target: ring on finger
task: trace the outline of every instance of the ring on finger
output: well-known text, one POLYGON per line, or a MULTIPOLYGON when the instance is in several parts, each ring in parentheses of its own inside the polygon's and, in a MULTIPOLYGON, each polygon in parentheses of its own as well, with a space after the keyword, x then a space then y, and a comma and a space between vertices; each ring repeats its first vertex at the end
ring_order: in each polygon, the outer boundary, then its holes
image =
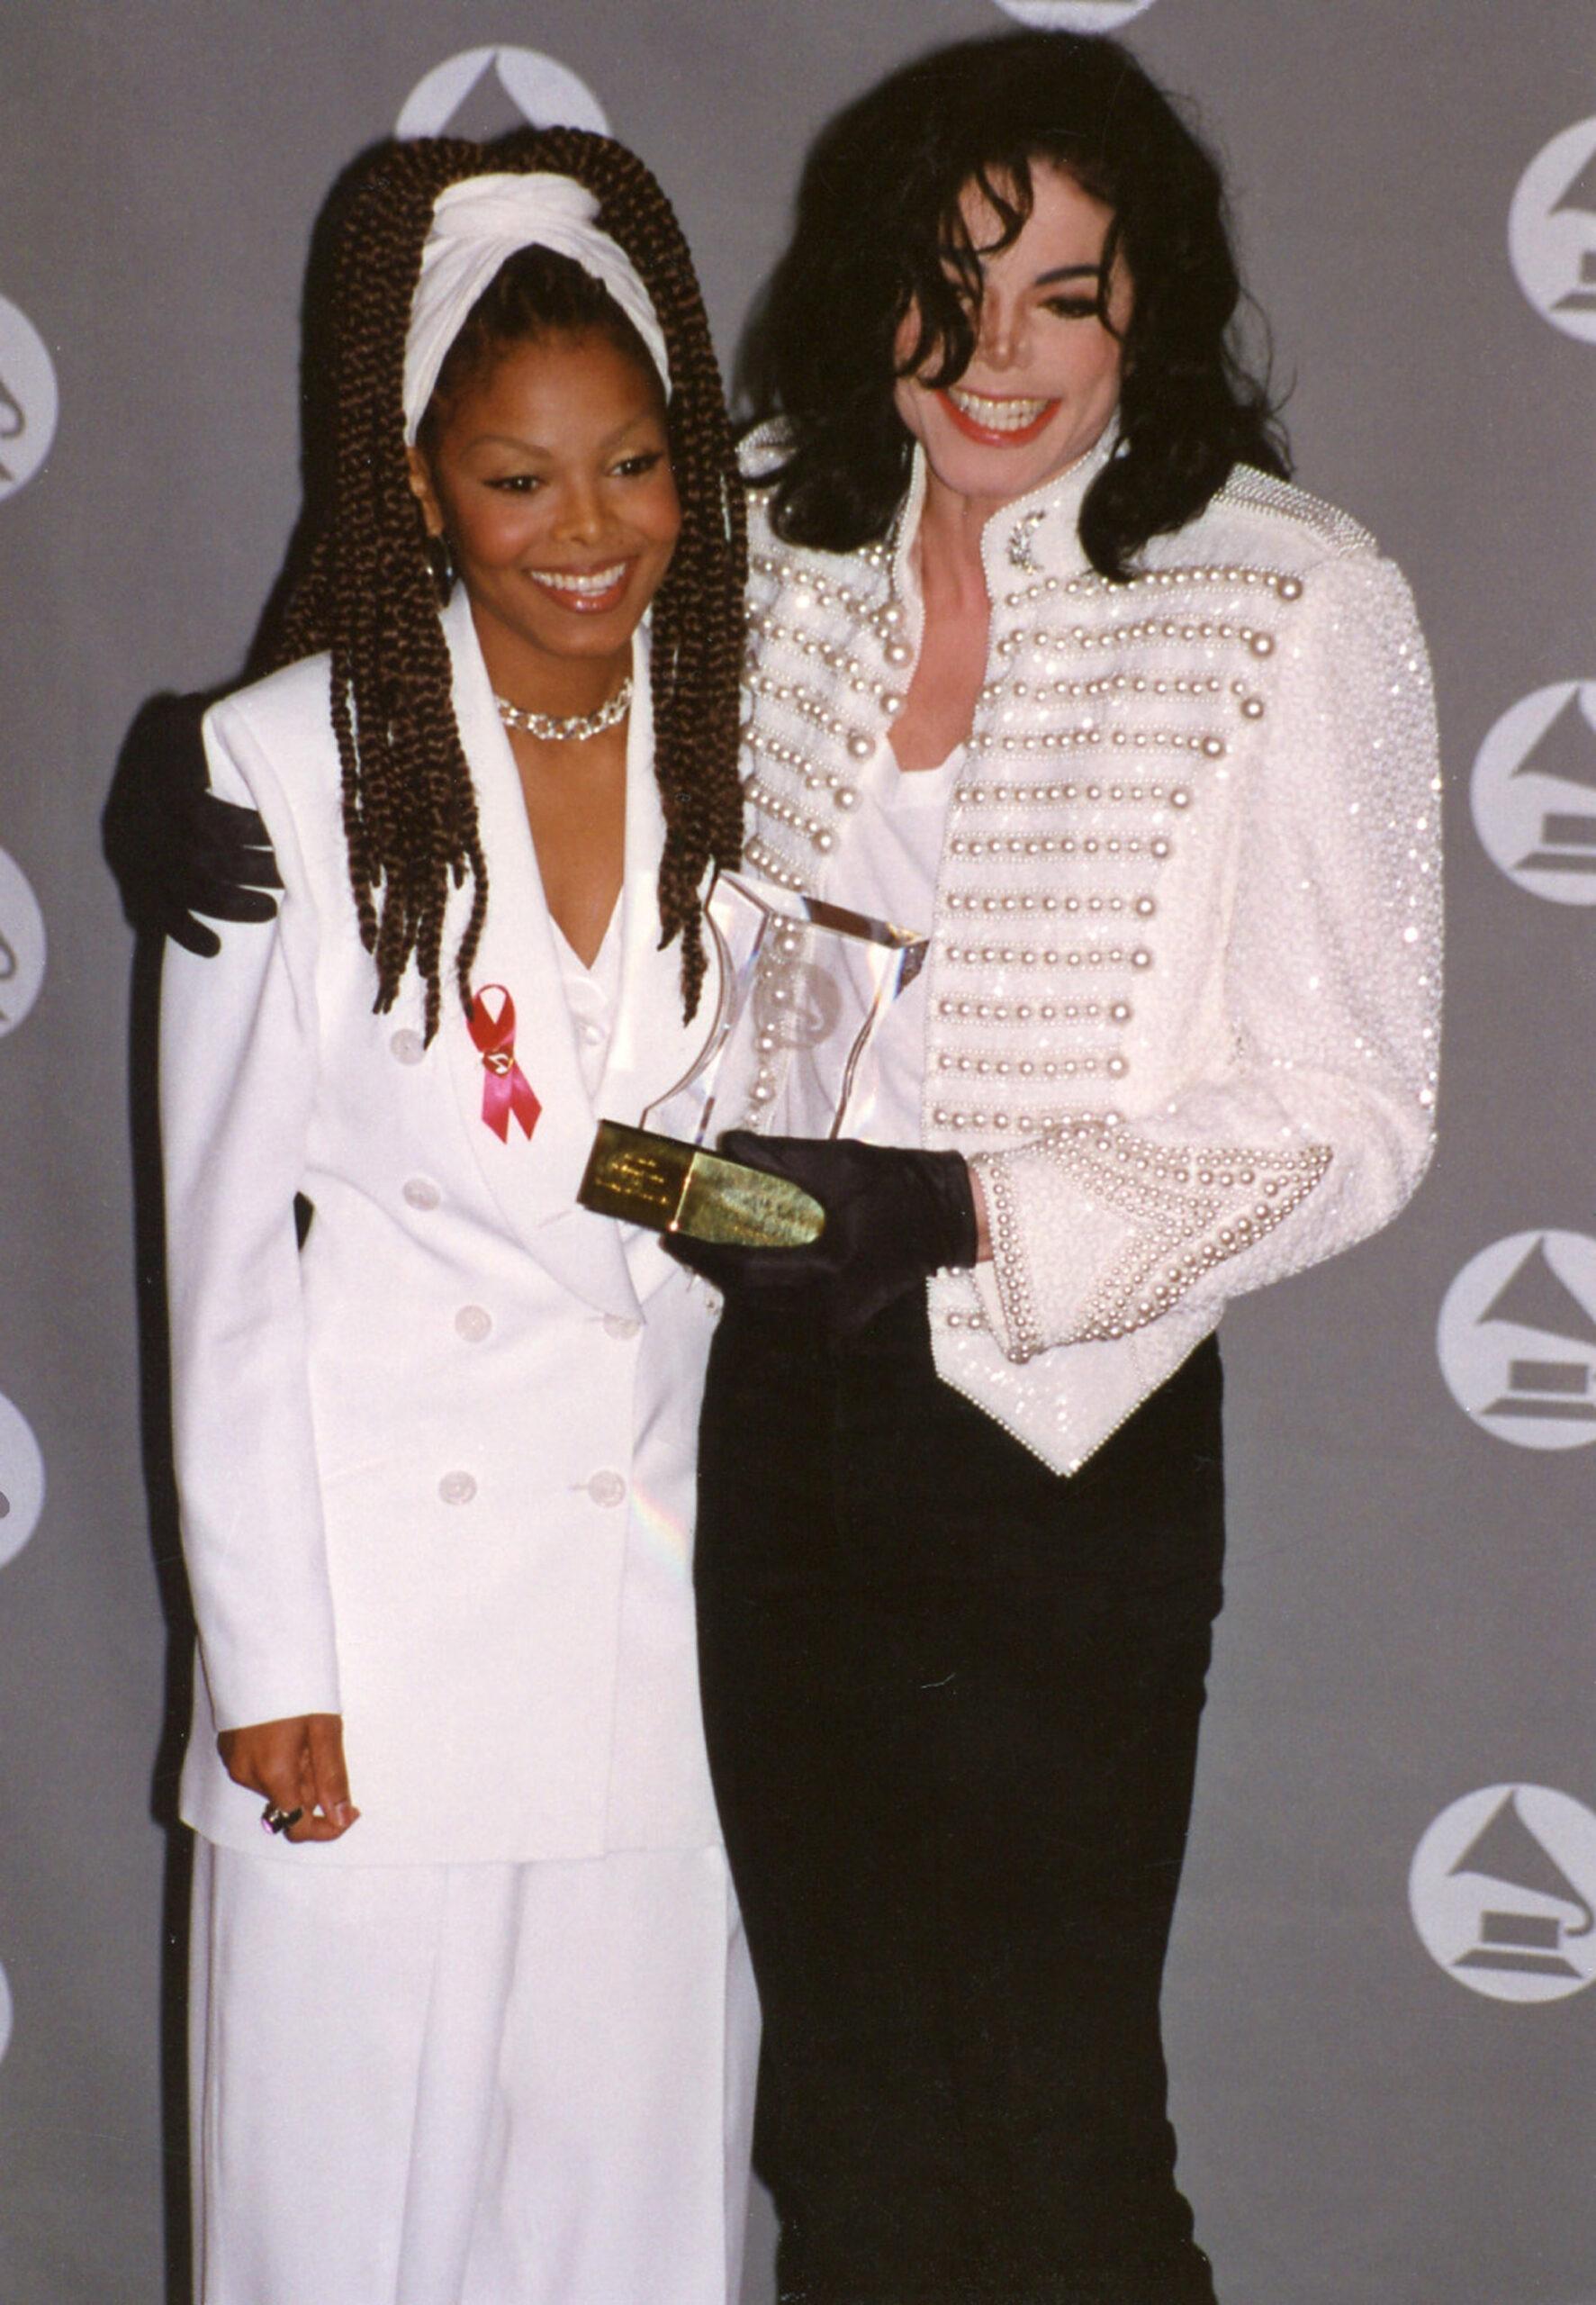
POLYGON ((302 1805, 285 1811, 269 1802, 261 1816, 262 1830, 273 1836, 281 1835, 302 1820, 305 1813, 302 1805))

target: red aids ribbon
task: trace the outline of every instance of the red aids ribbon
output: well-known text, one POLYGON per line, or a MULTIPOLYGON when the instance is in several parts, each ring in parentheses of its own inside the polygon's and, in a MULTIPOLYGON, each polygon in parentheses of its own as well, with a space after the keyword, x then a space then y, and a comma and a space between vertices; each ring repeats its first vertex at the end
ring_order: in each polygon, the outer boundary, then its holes
POLYGON ((468 1024, 473 1044, 481 1053, 484 1070, 482 1120, 505 1143, 512 1114, 529 1140, 540 1114, 540 1103, 514 1059, 516 1017, 513 999, 504 986, 491 983, 480 989, 473 996, 468 1024), (493 993, 500 994, 502 1004, 495 1019, 487 1007, 487 996, 493 993))

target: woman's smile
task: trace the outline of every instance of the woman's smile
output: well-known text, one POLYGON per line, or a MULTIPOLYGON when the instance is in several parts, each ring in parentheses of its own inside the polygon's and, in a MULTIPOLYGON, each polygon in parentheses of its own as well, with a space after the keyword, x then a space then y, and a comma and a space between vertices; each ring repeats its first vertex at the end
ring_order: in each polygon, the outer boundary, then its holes
POLYGON ((551 592, 560 606, 581 616, 606 612, 619 604, 636 563, 635 559, 622 559, 591 570, 564 570, 547 568, 529 568, 524 572, 532 582, 551 592))

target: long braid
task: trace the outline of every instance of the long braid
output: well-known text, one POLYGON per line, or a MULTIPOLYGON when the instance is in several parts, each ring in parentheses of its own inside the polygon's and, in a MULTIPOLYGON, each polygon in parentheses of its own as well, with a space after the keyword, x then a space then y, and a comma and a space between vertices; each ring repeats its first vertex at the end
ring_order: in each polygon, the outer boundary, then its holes
POLYGON ((658 881, 662 945, 681 936, 684 1010, 695 1011, 705 972, 699 888, 708 865, 732 866, 741 854, 741 799, 735 764, 745 547, 742 495, 717 361, 689 252, 670 203, 642 162, 610 140, 565 129, 518 132, 486 148, 459 140, 419 140, 384 146, 349 184, 333 268, 331 491, 302 574, 285 602, 272 659, 278 665, 327 649, 351 883, 362 940, 375 960, 377 1008, 391 1008, 412 960, 425 987, 427 1038, 440 1022, 445 914, 451 891, 471 879, 471 904, 452 968, 464 1006, 489 897, 474 793, 453 712, 451 664, 404 451, 403 353, 421 253, 437 194, 454 181, 488 172, 555 172, 579 179, 600 203, 600 225, 625 249, 647 287, 665 338, 672 375, 669 438, 682 521, 677 549, 654 604, 652 671, 656 774, 667 833, 658 881))
POLYGON ((659 884, 663 943, 681 933, 684 1002, 690 1017, 696 1008, 704 972, 698 889, 707 863, 733 864, 741 854, 742 802, 735 770, 746 545, 744 502, 721 383, 696 275, 674 212, 645 167, 625 148, 569 130, 555 130, 532 140, 550 155, 544 165, 581 178, 601 202, 601 226, 621 246, 649 288, 665 338, 672 384, 670 420, 672 464, 682 509, 682 526, 672 563, 654 605, 652 661, 656 773, 667 832, 659 884))

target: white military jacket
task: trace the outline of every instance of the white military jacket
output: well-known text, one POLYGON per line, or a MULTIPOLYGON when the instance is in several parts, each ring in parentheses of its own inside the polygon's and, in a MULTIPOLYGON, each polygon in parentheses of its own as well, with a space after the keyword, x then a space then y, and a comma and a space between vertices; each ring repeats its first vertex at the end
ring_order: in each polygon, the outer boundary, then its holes
MULTIPOLYGON (((530 1137, 511 1119, 503 1140, 483 1119, 484 1062, 446 975, 441 1030, 428 1047, 413 972, 394 1010, 380 1016, 350 893, 324 656, 293 666, 215 707, 205 728, 214 789, 262 811, 285 883, 275 924, 228 927, 216 960, 168 948, 164 965, 162 1082, 176 1461, 202 1662, 183 1789, 185 1816, 210 1837, 298 1865, 587 1857, 617 1848, 699 1847, 718 1839, 699 1724, 690 1564, 698 1406, 712 1324, 705 1296, 645 1237, 573 1206, 599 1110, 628 1120, 690 1068, 715 1008, 713 979, 694 1025, 682 1023, 679 949, 660 953, 656 879, 664 831, 652 768, 646 660, 639 652, 628 750, 620 988, 598 1094, 588 1096, 516 771, 462 593, 446 613, 460 732, 476 790, 491 898, 473 984, 503 986, 516 1003, 515 1061, 542 1107, 530 1137), (341 1712, 357 1823, 338 1842, 286 1849, 259 1832, 260 1799, 230 1782, 214 1751, 215 1729, 315 1711, 341 1712), (302 1256, 294 1243, 294 1191, 317 1212, 302 1256)), ((451 899, 443 951, 455 950, 470 889, 451 899)))
MULTIPOLYGON (((993 516, 981 545, 993 610, 987 676, 948 812, 932 923, 929 972, 923 1137, 971 1157, 986 1198, 995 1254, 976 1274, 939 1274, 928 1292, 938 1371, 1056 1469, 1073 1472, 1216 1324, 1227 1298, 1332 1255, 1391 1219, 1422 1176, 1433 1142, 1439 999, 1438 779, 1428 661, 1403 578, 1353 520, 1292 486, 1242 467, 1184 530, 1151 540, 1128 585, 1096 574, 1078 538, 1080 498, 1114 446, 1108 438, 1071 471, 993 516)), ((892 538, 846 556, 789 547, 774 538, 755 488, 745 762, 752 867, 782 884, 812 891, 848 836, 858 777, 907 690, 923 625, 915 555, 925 475, 921 452, 892 538)), ((753 475, 771 465, 771 435, 754 435, 745 456, 753 475)))

